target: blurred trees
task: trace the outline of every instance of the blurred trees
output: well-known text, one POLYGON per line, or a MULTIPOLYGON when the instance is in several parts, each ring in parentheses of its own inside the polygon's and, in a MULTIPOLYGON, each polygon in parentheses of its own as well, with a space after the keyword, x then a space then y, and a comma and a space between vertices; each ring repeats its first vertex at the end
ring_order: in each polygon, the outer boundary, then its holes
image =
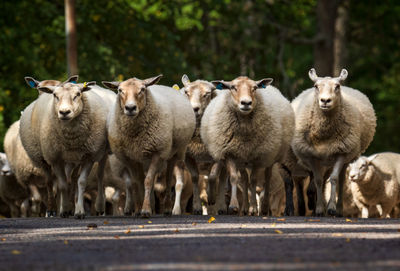
MULTIPOLYGON (((223 0, 112 0, 75 0, 79 73, 81 80, 120 80, 134 76, 144 78, 163 73, 162 84, 169 85, 179 83, 183 73, 187 73, 192 80, 197 78, 230 80, 241 74, 245 74, 256 79, 273 76, 274 82, 288 98, 293 99, 302 89, 312 86, 307 74, 311 67, 319 65, 329 67, 327 71, 316 69, 320 75, 335 73, 344 62, 349 72, 348 85, 359 89, 368 95, 376 108, 378 119, 378 131, 369 152, 389 150, 400 152, 400 137, 394 132, 400 129, 400 117, 398 113, 398 105, 400 98, 400 20, 400 3, 395 0, 387 0, 384 5, 380 1, 330 0, 245 0, 241 1, 223 0), (327 46, 329 57, 318 56, 316 46, 327 46), (322 17, 331 21, 325 23, 327 28, 320 26, 322 17), (326 36, 330 42, 324 44, 326 36)), ((0 131, 1 139, 10 124, 19 118, 21 110, 37 97, 37 92, 27 87, 22 77, 29 75, 39 79, 66 79, 67 73, 64 1, 34 0, 3 0, 0 5, 1 56, 0 61, 0 131)))

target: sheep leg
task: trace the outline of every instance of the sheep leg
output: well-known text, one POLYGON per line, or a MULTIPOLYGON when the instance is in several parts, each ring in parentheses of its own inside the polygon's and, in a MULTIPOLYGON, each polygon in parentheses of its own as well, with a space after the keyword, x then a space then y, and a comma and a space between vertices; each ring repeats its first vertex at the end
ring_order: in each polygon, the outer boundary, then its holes
POLYGON ((242 168, 240 171, 242 187, 243 187, 242 200, 242 204, 240 213, 243 215, 247 215, 249 212, 249 199, 248 195, 249 185, 249 177, 245 168, 242 168))
POLYGON ((270 181, 272 174, 272 166, 265 168, 264 175, 265 180, 264 185, 264 195, 261 208, 261 213, 264 215, 268 215, 270 212, 270 181))
POLYGON ((296 187, 297 200, 298 208, 298 215, 303 216, 305 216, 306 211, 305 206, 305 201, 303 192, 304 186, 304 179, 302 178, 295 178, 294 182, 296 187))
POLYGON ((171 211, 171 207, 172 203, 171 198, 171 184, 173 176, 175 163, 175 160, 171 160, 167 162, 167 167, 165 179, 165 184, 166 186, 164 200, 164 208, 163 213, 165 216, 169 216, 172 214, 171 211))
POLYGON ((367 207, 365 206, 362 207, 362 212, 360 213, 362 213, 361 217, 364 218, 368 218, 369 216, 369 212, 367 207))
POLYGON ((65 218, 69 217, 68 204, 69 199, 68 194, 68 188, 67 177, 65 174, 65 167, 62 165, 57 164, 53 166, 53 170, 57 178, 58 182, 58 190, 60 194, 60 217, 65 218))
POLYGON ((217 213, 220 215, 226 214, 227 212, 227 206, 225 201, 226 179, 226 171, 225 167, 222 167, 218 178, 218 193, 216 201, 217 213))
POLYGON ((54 185, 52 177, 51 170, 45 170, 45 175, 46 173, 45 179, 45 183, 47 192, 47 196, 46 217, 55 217, 57 214, 57 208, 56 201, 53 188, 54 185))
POLYGON ((99 161, 98 165, 97 176, 98 183, 97 184, 97 194, 95 206, 97 216, 98 215, 105 215, 105 192, 103 184, 104 172, 105 165, 108 157, 108 155, 106 155, 99 161))
POLYGON ((346 171, 348 164, 343 165, 343 166, 339 176, 338 194, 338 198, 336 214, 341 217, 343 216, 343 194, 344 184, 346 176, 346 171))
POLYGON ((216 183, 221 171, 222 165, 221 161, 216 163, 214 163, 211 169, 208 181, 209 185, 209 193, 208 202, 210 205, 214 205, 216 202, 216 183))
POLYGON ((79 167, 76 167, 76 175, 72 176, 75 168, 75 165, 71 164, 66 164, 65 167, 65 174, 67 179, 67 183, 69 187, 69 198, 68 202, 69 206, 68 208, 69 212, 69 215, 72 215, 72 211, 76 202, 76 196, 75 198, 76 190, 76 184, 77 178, 79 171, 79 167))
POLYGON ((196 215, 201 215, 202 212, 201 207, 200 197, 199 186, 199 172, 198 167, 195 160, 192 157, 186 156, 186 165, 191 175, 193 184, 193 214, 196 215))
POLYGON ((294 214, 293 192, 294 187, 292 175, 289 169, 285 168, 287 172, 283 178, 285 186, 286 200, 284 215, 287 216, 293 216, 294 214))
POLYGON ((120 201, 121 193, 119 189, 116 189, 114 193, 111 198, 112 204, 113 216, 115 216, 119 215, 119 205, 120 201))
POLYGON ((249 215, 256 216, 254 215, 258 215, 257 195, 257 189, 256 191, 257 185, 257 183, 259 179, 263 178, 264 170, 264 168, 256 167, 258 168, 253 168, 252 171, 250 182, 250 202, 249 215))
POLYGON ((231 159, 227 159, 226 162, 226 166, 229 173, 231 186, 231 197, 228 212, 230 214, 238 214, 239 210, 239 204, 237 196, 237 187, 240 180, 241 179, 240 172, 238 172, 235 162, 231 159))
POLYGON ((314 214, 315 214, 316 204, 316 190, 314 178, 313 174, 311 171, 310 177, 310 181, 307 188, 308 207, 313 213, 314 214))
POLYGON ((339 176, 343 168, 344 164, 344 157, 340 155, 336 161, 329 179, 331 183, 331 192, 330 199, 328 203, 327 210, 328 215, 333 216, 337 215, 336 214, 336 186, 339 179, 339 176))
POLYGON ((313 172, 313 179, 317 194, 317 200, 315 214, 317 216, 323 216, 324 214, 324 210, 323 187, 324 178, 323 180, 323 174, 319 161, 315 160, 311 160, 310 166, 313 172))
POLYGON ((40 214, 40 205, 42 201, 42 199, 39 191, 38 190, 37 186, 32 184, 29 184, 28 187, 31 195, 32 201, 32 214, 36 215, 34 216, 39 216, 40 214))
POLYGON ((175 186, 175 201, 172 213, 174 215, 181 215, 181 199, 182 191, 184 187, 184 169, 185 165, 183 161, 181 160, 177 160, 174 167, 174 172, 176 181, 175 186))
MULTIPOLYGON (((154 183, 155 178, 158 171, 159 165, 162 164, 161 157, 157 154, 153 154, 152 160, 148 170, 145 178, 144 185, 145 190, 144 199, 141 212, 141 216, 142 218, 146 218, 150 217, 152 212, 150 203, 151 194, 153 189, 154 183)), ((168 179, 167 181, 167 186, 168 184, 168 179)), ((167 178, 169 177, 168 175, 167 178)))
POLYGON ((132 215, 133 209, 133 204, 132 189, 133 191, 132 184, 132 178, 130 174, 125 170, 123 171, 122 177, 125 182, 126 193, 126 197, 124 210, 124 214, 127 216, 128 216, 132 215))
POLYGON ((89 175, 93 166, 93 162, 91 161, 87 161, 81 168, 81 172, 78 181, 78 199, 75 206, 75 212, 74 214, 75 218, 79 219, 83 219, 85 217, 84 204, 84 194, 86 186, 87 180, 87 178, 89 175))

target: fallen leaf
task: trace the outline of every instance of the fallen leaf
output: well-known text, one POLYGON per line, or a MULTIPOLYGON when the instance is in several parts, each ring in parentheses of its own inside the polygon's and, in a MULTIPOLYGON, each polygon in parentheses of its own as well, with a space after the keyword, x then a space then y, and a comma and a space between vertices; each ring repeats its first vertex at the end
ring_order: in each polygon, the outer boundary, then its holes
POLYGON ((117 235, 115 235, 114 237, 115 239, 119 239, 121 238, 117 235))
POLYGON ((341 233, 332 233, 332 236, 335 237, 340 237, 344 235, 341 233))
POLYGON ((262 217, 263 220, 264 218, 264 220, 268 218, 266 217, 262 217))
POLYGON ((350 238, 346 238, 346 242, 350 242, 350 238))
POLYGON ((216 220, 215 219, 214 217, 210 217, 210 220, 209 218, 208 223, 211 223, 216 220))
POLYGON ((243 224, 239 227, 244 228, 248 226, 244 224, 243 224))
POLYGON ((179 231, 178 227, 177 229, 174 230, 175 233, 178 233, 179 231))
POLYGON ((104 221, 103 224, 106 225, 110 223, 108 221, 104 221))
POLYGON ((198 223, 194 222, 193 221, 192 226, 196 226, 197 224, 198 223))
POLYGON ((129 227, 125 232, 125 234, 127 234, 131 233, 131 231, 129 227))
POLYGON ((283 218, 279 218, 279 219, 276 220, 278 221, 285 221, 287 219, 283 218))
POLYGON ((13 250, 10 252, 14 255, 18 255, 21 254, 21 251, 17 250, 13 250))
POLYGON ((65 240, 63 241, 65 245, 68 245, 68 240, 65 240))
POLYGON ((139 225, 138 227, 142 229, 144 228, 144 225, 139 225))
MULTIPOLYGON (((398 232, 400 232, 400 229, 397 229, 398 232)), ((6 238, 2 238, 4 239, 6 238)), ((3 241, 4 241, 5 240, 3 240, 3 241)))
POLYGON ((279 234, 283 234, 284 233, 280 230, 275 230, 275 233, 279 234))
POLYGON ((148 224, 152 224, 152 221, 148 221, 148 224))
POLYGON ((97 224, 93 223, 89 223, 87 226, 88 230, 92 230, 96 228, 97 228, 97 224))
POLYGON ((276 227, 276 223, 272 223, 271 226, 272 227, 276 227))
POLYGON ((309 219, 305 221, 312 222, 319 222, 322 220, 318 219, 309 219))
POLYGON ((346 220, 344 221, 349 222, 354 222, 350 219, 346 218, 346 220))
POLYGON ((6 241, 6 238, 1 238, 1 241, 6 241))

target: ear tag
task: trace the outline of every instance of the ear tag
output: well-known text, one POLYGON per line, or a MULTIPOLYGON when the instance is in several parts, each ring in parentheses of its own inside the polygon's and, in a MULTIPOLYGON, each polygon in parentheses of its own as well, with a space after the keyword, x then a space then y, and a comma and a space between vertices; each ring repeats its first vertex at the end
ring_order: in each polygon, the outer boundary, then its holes
POLYGON ((78 82, 74 81, 70 81, 70 83, 76 84, 78 82))
POLYGON ((266 87, 263 83, 262 86, 261 84, 262 88, 266 88, 266 87))
POLYGON ((174 89, 178 91, 180 90, 179 86, 176 84, 175 84, 171 87, 174 89))
POLYGON ((221 83, 219 83, 216 88, 219 90, 222 90, 223 88, 223 84, 221 83))
POLYGON ((36 85, 35 84, 33 81, 29 81, 29 84, 31 88, 35 88, 36 85))
POLYGON ((86 88, 87 86, 87 82, 84 82, 83 87, 86 88))

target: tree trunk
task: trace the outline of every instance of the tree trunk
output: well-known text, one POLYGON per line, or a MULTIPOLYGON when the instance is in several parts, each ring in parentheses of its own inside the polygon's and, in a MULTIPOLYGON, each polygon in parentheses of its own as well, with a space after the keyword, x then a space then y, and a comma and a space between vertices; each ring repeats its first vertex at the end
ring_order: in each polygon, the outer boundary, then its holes
POLYGON ((334 54, 334 48, 335 26, 336 19, 338 6, 340 1, 338 0, 319 0, 317 4, 316 12, 317 18, 317 36, 322 36, 323 38, 314 45, 314 66, 319 76, 332 76, 333 72, 334 54))
POLYGON ((74 75, 78 75, 77 54, 77 41, 76 28, 75 5, 75 0, 65 0, 65 16, 66 36, 66 40, 67 62, 67 66, 68 76, 74 75))
POLYGON ((338 12, 335 27, 334 51, 334 55, 333 76, 339 76, 341 69, 346 66, 347 54, 347 46, 346 48, 347 43, 346 34, 348 19, 348 2, 347 0, 342 3, 338 9, 338 12))

